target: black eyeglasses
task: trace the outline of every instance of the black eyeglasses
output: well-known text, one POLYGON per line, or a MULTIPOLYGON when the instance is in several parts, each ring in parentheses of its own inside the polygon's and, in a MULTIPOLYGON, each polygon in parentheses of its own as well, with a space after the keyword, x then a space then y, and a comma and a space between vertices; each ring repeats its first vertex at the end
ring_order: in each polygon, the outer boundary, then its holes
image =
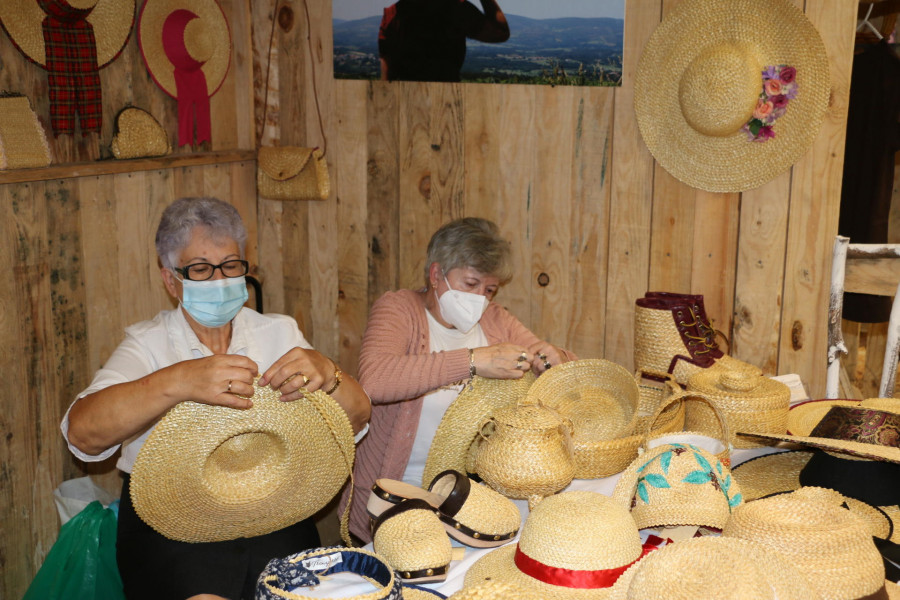
POLYGON ((220 270, 225 277, 230 278, 240 277, 246 275, 249 270, 249 265, 248 261, 235 259, 226 261, 218 265, 213 265, 209 263, 196 263, 188 265, 182 268, 176 267, 173 269, 178 273, 186 280, 199 281, 210 280, 213 276, 216 269, 220 270))

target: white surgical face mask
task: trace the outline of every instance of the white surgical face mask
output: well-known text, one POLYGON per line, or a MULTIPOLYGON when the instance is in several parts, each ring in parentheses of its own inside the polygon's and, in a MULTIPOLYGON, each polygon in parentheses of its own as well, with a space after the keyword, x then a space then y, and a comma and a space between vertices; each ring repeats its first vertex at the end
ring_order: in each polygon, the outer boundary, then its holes
POLYGON ((244 275, 239 277, 200 281, 188 280, 180 280, 183 286, 183 297, 181 304, 194 320, 206 327, 215 328, 224 326, 235 317, 249 297, 244 275))
POLYGON ((449 290, 438 297, 435 289, 441 315, 444 320, 452 325, 458 330, 467 334, 479 321, 490 302, 485 296, 478 294, 456 290, 451 287, 445 274, 444 278, 449 290))

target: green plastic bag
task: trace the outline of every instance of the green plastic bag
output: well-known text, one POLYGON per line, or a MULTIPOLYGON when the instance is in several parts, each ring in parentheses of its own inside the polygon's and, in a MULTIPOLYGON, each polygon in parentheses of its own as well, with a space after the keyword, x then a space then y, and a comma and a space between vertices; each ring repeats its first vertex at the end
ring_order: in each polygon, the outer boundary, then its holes
POLYGON ((124 600, 123 586, 116 562, 116 538, 117 520, 114 512, 97 501, 93 501, 74 517, 62 526, 58 537, 25 594, 23 600, 124 600))

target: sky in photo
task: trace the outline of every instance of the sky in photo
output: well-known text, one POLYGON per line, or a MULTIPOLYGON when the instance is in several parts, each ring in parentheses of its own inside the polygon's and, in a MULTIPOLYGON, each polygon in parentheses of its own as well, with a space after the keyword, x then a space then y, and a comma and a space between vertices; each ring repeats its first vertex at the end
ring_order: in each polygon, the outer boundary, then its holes
MULTIPOLYGON (((498 4, 505 13, 536 19, 562 18, 567 17, 596 18, 603 17, 624 19, 624 8, 625 0, 498 0, 498 4)), ((353 20, 382 15, 384 9, 396 0, 333 0, 333 18, 340 20, 353 20)), ((480 0, 470 0, 476 6, 480 8, 480 0)))

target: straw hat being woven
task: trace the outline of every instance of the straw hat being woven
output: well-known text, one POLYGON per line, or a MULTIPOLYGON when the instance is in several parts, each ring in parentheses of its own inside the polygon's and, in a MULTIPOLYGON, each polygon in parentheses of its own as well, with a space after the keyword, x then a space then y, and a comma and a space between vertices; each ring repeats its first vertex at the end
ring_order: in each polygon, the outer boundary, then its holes
POLYGON ((212 97, 223 83, 230 65, 231 55, 231 35, 225 15, 216 0, 153 0, 145 3, 141 11, 138 24, 138 41, 148 70, 155 82, 171 97, 178 98, 173 65, 169 60, 164 49, 162 31, 167 17, 176 10, 187 10, 196 15, 184 28, 184 45, 191 58, 202 63, 201 69, 205 77, 208 95, 212 97))
POLYGON ((527 598, 544 600, 605 599, 610 597, 610 589, 620 575, 646 552, 642 547, 639 532, 628 511, 606 495, 590 491, 567 491, 544 499, 528 514, 518 542, 501 547, 480 558, 467 572, 464 583, 466 588, 477 586, 487 580, 505 583, 524 591, 527 598), (574 586, 571 580, 577 578, 582 582, 574 586))
POLYGON ((752 541, 782 553, 791 564, 802 573, 816 574, 808 580, 820 597, 837 600, 852 600, 869 597, 878 598, 900 598, 900 587, 886 580, 883 560, 864 521, 828 498, 806 496, 795 492, 771 496, 746 503, 736 509, 724 529, 722 535, 752 541))
MULTIPOLYGON (((135 0, 66 0, 72 8, 91 11, 86 20, 92 27, 96 45, 98 68, 101 68, 113 61, 123 50, 131 34, 135 13, 135 0)), ((30 60, 42 66, 46 63, 45 43, 43 33, 42 24, 47 15, 36 0, 1 0, 0 5, 0 24, 7 33, 15 46, 30 60)))
POLYGON ((634 106, 640 132, 653 157, 674 177, 693 187, 716 192, 735 192, 758 187, 787 169, 808 150, 817 136, 831 95, 829 65, 824 43, 809 19, 790 0, 684 0, 668 13, 647 42, 639 60, 635 79, 634 106), (774 138, 753 141, 742 128, 749 123, 763 94, 763 73, 783 65, 796 68, 796 96, 788 100, 786 111, 773 125, 774 138))
POLYGON ((814 600, 819 598, 805 577, 781 554, 754 542, 732 538, 706 536, 668 544, 659 550, 652 552, 622 575, 613 588, 611 598, 615 600, 760 600, 814 600))
POLYGON ((480 439, 479 432, 482 423, 498 409, 515 406, 520 399, 524 398, 529 388, 536 381, 534 376, 529 370, 519 379, 495 379, 478 376, 473 377, 445 411, 434 436, 424 467, 422 486, 427 487, 438 474, 449 469, 463 473, 474 472, 474 454, 480 439))
POLYGON ((254 383, 253 407, 244 410, 183 401, 168 412, 153 429, 138 454, 131 475, 131 499, 140 518, 165 537, 183 542, 210 542, 257 536, 282 529, 314 514, 336 495, 348 477, 355 453, 354 435, 346 412, 329 396, 319 390, 293 402, 281 402, 280 393, 269 386, 259 387, 254 383))

